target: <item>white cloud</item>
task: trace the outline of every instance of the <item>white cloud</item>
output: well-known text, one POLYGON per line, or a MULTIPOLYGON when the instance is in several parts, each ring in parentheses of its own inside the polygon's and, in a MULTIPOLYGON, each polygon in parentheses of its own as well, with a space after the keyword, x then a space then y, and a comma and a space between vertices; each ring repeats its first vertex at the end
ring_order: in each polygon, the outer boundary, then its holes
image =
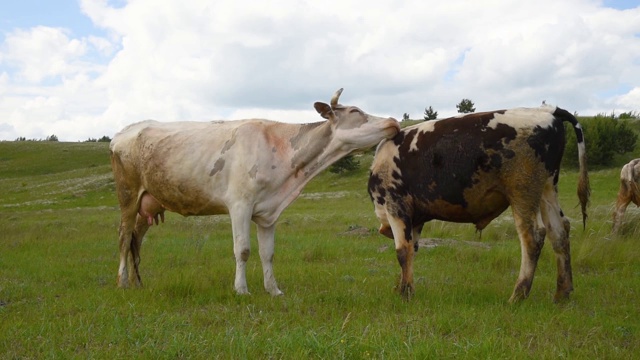
POLYGON ((640 87, 635 87, 627 93, 621 96, 616 97, 613 102, 619 105, 622 110, 616 109, 614 110, 619 110, 615 113, 628 112, 628 109, 633 109, 634 114, 640 114, 640 87))
POLYGON ((26 30, 19 29, 7 36, 4 42, 3 61, 18 69, 17 78, 32 83, 37 83, 52 77, 75 72, 73 64, 74 59, 84 54, 86 48, 84 44, 76 39, 69 39, 64 29, 39 26, 32 29, 26 30))
POLYGON ((357 105, 374 114, 401 117, 405 112, 418 119, 429 105, 443 116, 455 114, 455 105, 463 98, 472 98, 478 110, 522 106, 538 106, 543 99, 584 115, 604 112, 640 111, 636 86, 640 83, 640 7, 624 11, 604 8, 597 1, 586 0, 522 2, 518 1, 377 1, 374 7, 361 1, 319 2, 291 0, 254 2, 239 0, 233 2, 136 0, 115 8, 106 0, 81 0, 82 11, 105 33, 104 37, 84 36, 58 28, 38 27, 11 31, 0 44, 0 139, 12 140, 19 136, 42 138, 55 132, 61 140, 81 140, 113 134, 128 123, 148 118, 163 120, 260 117, 299 122, 320 121, 312 107, 313 101, 328 101, 336 88, 345 87, 342 102, 357 105))

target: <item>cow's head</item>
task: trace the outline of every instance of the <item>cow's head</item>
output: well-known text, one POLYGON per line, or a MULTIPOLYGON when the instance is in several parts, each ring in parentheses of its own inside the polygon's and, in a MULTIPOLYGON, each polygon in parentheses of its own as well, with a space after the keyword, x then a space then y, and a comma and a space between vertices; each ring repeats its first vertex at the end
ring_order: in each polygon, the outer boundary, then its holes
POLYGON ((400 126, 396 119, 390 117, 386 118, 371 115, 366 113, 357 107, 341 105, 337 102, 343 90, 341 87, 333 96, 331 100, 331 105, 320 102, 315 102, 314 107, 321 116, 331 122, 335 144, 347 151, 370 148, 374 146, 384 139, 389 139, 395 136, 400 130, 400 126))

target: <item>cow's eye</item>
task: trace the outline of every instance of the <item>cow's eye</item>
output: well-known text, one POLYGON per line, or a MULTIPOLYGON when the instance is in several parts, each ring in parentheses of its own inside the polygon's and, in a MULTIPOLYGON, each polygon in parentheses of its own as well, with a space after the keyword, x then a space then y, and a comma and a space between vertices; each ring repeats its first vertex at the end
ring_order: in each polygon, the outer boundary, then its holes
POLYGON ((350 109, 349 113, 354 113, 354 112, 356 113, 363 114, 363 113, 360 109, 356 108, 351 108, 353 109, 350 109))

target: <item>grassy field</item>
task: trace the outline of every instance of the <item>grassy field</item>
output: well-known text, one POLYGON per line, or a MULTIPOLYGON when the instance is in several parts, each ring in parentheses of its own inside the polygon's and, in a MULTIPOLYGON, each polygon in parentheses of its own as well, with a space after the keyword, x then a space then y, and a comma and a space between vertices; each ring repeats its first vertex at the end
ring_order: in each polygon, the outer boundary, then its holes
POLYGON ((151 227, 142 248, 142 288, 123 290, 115 287, 118 262, 117 246, 118 208, 105 143, 0 142, 0 359, 88 358, 323 359, 469 358, 506 359, 631 359, 640 357, 640 226, 640 212, 632 205, 627 212, 622 236, 610 237, 611 213, 617 191, 619 168, 591 171, 592 203, 586 229, 582 230, 576 193, 576 173, 568 169, 561 174, 561 202, 572 223, 572 251, 575 290, 569 303, 553 304, 556 270, 549 243, 543 250, 530 298, 517 305, 507 303, 519 270, 520 249, 509 210, 478 235, 472 225, 433 222, 425 226, 422 237, 434 239, 418 252, 415 265, 416 295, 407 303, 393 290, 399 271, 392 242, 378 234, 372 205, 365 190, 370 154, 360 157, 361 169, 353 174, 340 176, 325 172, 312 181, 301 196, 283 213, 277 226, 274 271, 285 296, 273 298, 264 291, 255 235, 246 275, 252 296, 236 296, 233 290, 234 264, 230 222, 227 216, 185 218, 170 212, 164 225, 151 227))

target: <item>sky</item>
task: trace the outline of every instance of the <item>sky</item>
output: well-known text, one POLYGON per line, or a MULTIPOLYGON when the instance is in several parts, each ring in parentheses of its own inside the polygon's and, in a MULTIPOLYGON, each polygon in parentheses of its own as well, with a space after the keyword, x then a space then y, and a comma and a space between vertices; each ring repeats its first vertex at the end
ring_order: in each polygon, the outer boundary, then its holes
POLYGON ((43 139, 53 134, 61 141, 81 141, 112 136, 128 124, 147 119, 163 121, 193 120, 198 121, 259 118, 298 123, 324 121, 312 108, 315 101, 329 102, 336 89, 345 88, 339 103, 354 105, 373 115, 420 119, 430 105, 440 118, 455 115, 461 99, 471 99, 477 111, 539 106, 543 100, 583 116, 640 111, 640 1, 564 0, 487 0, 483 1, 441 0, 312 1, 306 0, 219 0, 20 0, 0 3, 0 140, 43 139))

